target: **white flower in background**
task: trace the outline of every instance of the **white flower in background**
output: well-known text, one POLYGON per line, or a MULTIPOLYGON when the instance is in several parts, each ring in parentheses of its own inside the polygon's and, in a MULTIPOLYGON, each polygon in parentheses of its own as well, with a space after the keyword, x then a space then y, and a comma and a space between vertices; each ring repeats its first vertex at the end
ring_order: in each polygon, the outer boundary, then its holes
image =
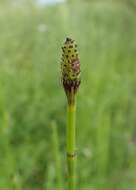
POLYGON ((89 148, 87 147, 83 149, 83 152, 84 156, 90 158, 88 157, 92 157, 92 150, 89 148))
POLYGON ((39 24, 38 27, 38 31, 41 32, 46 32, 47 30, 47 26, 44 24, 39 24))
POLYGON ((61 3, 65 1, 66 0, 37 0, 38 4, 43 5, 49 5, 57 3, 61 3))

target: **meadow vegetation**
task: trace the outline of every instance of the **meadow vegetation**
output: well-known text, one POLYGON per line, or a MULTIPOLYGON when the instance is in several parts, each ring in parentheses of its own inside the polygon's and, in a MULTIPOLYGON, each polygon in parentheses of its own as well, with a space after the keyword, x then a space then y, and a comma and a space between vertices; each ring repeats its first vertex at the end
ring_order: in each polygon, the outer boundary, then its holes
POLYGON ((60 68, 61 46, 66 36, 74 38, 78 44, 79 53, 81 62, 82 80, 78 95, 77 120, 77 137, 78 167, 78 190, 136 190, 136 10, 126 3, 114 1, 84 1, 67 3, 46 7, 36 7, 34 3, 22 0, 20 4, 16 4, 11 1, 1 1, 0 2, 0 114, 0 190, 55 190, 66 189, 66 172, 65 135, 66 129, 65 125, 66 99, 60 81, 60 68))

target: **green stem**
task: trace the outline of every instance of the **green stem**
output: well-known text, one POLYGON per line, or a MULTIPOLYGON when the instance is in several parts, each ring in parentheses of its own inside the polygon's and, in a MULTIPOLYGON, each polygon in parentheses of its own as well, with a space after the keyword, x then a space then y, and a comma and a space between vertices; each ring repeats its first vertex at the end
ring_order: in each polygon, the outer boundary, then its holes
POLYGON ((75 122, 76 106, 75 102, 72 104, 68 104, 68 108, 67 115, 68 113, 67 118, 68 116, 67 125, 67 158, 68 174, 68 190, 75 190, 76 188, 76 135, 75 122))

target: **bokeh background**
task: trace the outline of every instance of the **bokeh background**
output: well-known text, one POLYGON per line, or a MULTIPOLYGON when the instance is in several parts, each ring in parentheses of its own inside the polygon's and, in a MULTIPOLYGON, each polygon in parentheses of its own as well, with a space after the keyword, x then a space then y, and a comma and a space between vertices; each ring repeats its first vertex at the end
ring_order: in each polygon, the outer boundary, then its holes
POLYGON ((82 82, 78 96, 77 113, 77 123, 78 179, 78 190, 136 190, 136 0, 76 0, 59 3, 53 3, 49 0, 47 4, 43 1, 17 0, 0 0, 0 190, 62 190, 66 189, 66 156, 65 149, 66 115, 66 98, 60 82, 60 70, 61 46, 67 36, 71 37, 77 41, 80 55, 82 75, 82 82))

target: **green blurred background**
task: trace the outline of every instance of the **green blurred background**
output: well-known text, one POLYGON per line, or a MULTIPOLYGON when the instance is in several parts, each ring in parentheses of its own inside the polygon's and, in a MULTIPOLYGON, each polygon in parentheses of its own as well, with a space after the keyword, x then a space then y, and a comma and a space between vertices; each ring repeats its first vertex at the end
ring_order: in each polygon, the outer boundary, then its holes
POLYGON ((60 82, 60 68, 61 46, 66 36, 70 36, 77 41, 81 62, 82 78, 82 82, 78 96, 77 115, 78 185, 78 190, 136 190, 136 0, 78 0, 52 5, 45 6, 37 5, 35 1, 23 0, 0 0, 0 190, 62 190, 66 189, 66 180, 67 178, 66 171, 65 138, 66 120, 66 98, 60 82))

